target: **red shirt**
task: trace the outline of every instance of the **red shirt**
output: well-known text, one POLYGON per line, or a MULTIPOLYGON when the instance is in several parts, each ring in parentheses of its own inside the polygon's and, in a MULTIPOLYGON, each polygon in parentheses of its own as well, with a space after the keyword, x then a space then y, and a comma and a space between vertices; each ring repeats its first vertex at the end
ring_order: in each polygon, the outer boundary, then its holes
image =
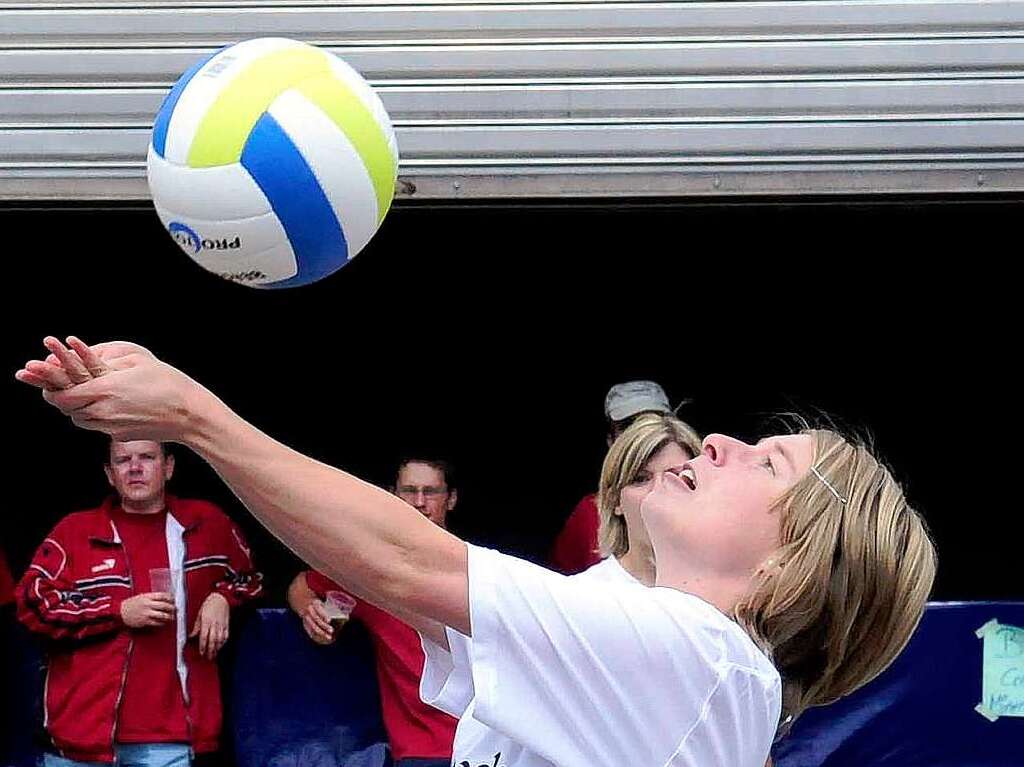
MULTIPOLYGON (((117 741, 123 743, 145 743, 190 742, 184 699, 176 665, 176 624, 171 622, 159 628, 132 629, 132 647, 117 722, 117 741)), ((169 568, 166 534, 166 511, 156 514, 130 514, 116 507, 111 513, 124 544, 133 586, 133 595, 150 592, 150 568, 169 568)))
POLYGON ((14 583, 4 553, 0 549, 0 606, 7 605, 14 601, 14 583))
MULTIPOLYGON (((384 726, 387 732, 393 759, 416 758, 450 758, 457 720, 425 703, 420 698, 419 689, 425 658, 419 634, 412 628, 383 610, 358 599, 351 617, 361 621, 367 628, 374 644, 384 726)), ((317 571, 306 571, 307 586, 322 598, 326 591, 340 589, 338 585, 317 571)))
POLYGON ((569 575, 580 573, 602 560, 598 548, 599 516, 595 493, 582 498, 569 517, 553 544, 549 558, 549 563, 552 568, 564 574, 569 575))

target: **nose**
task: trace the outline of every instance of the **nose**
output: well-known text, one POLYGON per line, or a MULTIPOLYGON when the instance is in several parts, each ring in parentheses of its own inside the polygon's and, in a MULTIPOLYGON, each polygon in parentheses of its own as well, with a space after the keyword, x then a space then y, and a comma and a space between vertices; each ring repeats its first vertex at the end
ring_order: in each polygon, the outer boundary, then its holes
POLYGON ((421 511, 426 505, 426 495, 422 489, 417 491, 413 497, 413 506, 421 511))
POLYGON ((719 434, 710 434, 702 442, 702 453, 716 466, 722 466, 727 462, 736 458, 753 449, 751 446, 735 438, 719 434))

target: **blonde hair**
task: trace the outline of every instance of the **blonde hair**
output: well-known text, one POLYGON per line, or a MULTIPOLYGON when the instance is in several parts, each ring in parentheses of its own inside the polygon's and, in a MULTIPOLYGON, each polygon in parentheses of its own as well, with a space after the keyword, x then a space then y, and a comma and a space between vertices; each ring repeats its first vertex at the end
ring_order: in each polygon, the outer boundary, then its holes
POLYGON ((863 445, 853 444, 832 431, 804 429, 816 442, 815 469, 795 484, 776 504, 781 517, 781 546, 759 571, 753 591, 737 605, 734 618, 771 657, 783 680, 782 725, 787 726, 808 707, 830 703, 866 684, 884 670, 902 651, 919 623, 935 577, 938 558, 922 517, 908 505, 903 490, 889 472, 863 445))
POLYGON ((600 520, 599 535, 599 547, 602 554, 621 557, 629 551, 628 529, 623 516, 615 513, 619 505, 622 490, 636 479, 648 461, 667 444, 675 443, 693 458, 701 453, 701 439, 693 428, 673 415, 649 412, 640 416, 618 436, 607 453, 602 467, 597 502, 600 520))

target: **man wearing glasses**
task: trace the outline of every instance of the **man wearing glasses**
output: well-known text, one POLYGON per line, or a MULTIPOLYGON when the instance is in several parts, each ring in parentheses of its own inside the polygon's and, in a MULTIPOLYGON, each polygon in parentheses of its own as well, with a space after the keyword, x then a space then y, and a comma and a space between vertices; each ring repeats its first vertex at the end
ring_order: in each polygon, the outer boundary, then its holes
MULTIPOLYGON (((326 645, 335 642, 336 632, 349 617, 361 621, 367 629, 374 645, 383 719, 395 767, 449 767, 457 720, 420 701, 419 688, 425 660, 419 635, 415 630, 383 610, 339 592, 340 587, 319 572, 308 570, 299 573, 288 588, 288 603, 301 619, 304 630, 315 643, 326 645)), ((441 528, 446 527, 447 517, 457 504, 457 491, 451 466, 444 461, 416 456, 404 459, 399 464, 393 492, 441 528)))

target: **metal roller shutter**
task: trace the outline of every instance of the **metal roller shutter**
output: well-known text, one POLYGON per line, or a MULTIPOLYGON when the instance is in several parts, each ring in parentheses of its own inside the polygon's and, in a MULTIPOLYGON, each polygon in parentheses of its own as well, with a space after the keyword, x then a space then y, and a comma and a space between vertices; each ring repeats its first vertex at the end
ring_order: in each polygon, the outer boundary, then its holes
POLYGON ((195 59, 226 44, 256 36, 285 36, 323 45, 345 58, 377 87, 395 122, 403 158, 398 196, 416 198, 588 197, 618 195, 800 194, 1024 190, 1024 0, 874 0, 759 2, 466 2, 462 0, 423 2, 108 2, 0 2, 0 199, 144 199, 144 153, 152 117, 169 86, 195 59))

